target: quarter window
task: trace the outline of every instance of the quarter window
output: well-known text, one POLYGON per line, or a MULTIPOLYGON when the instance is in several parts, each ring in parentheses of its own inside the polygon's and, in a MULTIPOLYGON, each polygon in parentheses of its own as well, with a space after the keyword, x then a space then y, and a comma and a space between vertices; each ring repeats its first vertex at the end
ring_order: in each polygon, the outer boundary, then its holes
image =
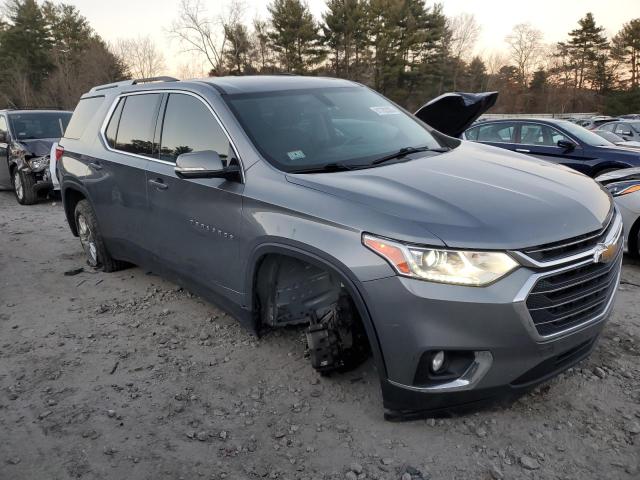
POLYGON ((65 131, 65 138, 74 139, 79 139, 84 132, 88 124, 104 100, 105 96, 101 96, 97 97, 85 98, 79 101, 76 107, 65 131))
POLYGON ((160 94, 144 94, 140 95, 131 95, 126 97, 122 100, 123 104, 118 126, 115 127, 111 125, 111 121, 115 121, 118 107, 113 115, 108 128, 107 134, 114 134, 113 129, 117 128, 115 139, 115 148, 122 151, 140 155, 151 156, 154 148, 154 134, 158 110, 162 95, 160 94))
POLYGON ((161 136, 160 159, 171 162, 175 162, 178 155, 185 153, 204 151, 209 150, 217 152, 224 161, 231 152, 229 140, 221 127, 207 107, 198 99, 192 96, 183 94, 170 94, 167 103, 161 136))
POLYGON ((557 142, 561 140, 567 140, 567 138, 560 132, 548 126, 540 124, 522 124, 520 134, 520 144, 543 146, 557 146, 557 142))

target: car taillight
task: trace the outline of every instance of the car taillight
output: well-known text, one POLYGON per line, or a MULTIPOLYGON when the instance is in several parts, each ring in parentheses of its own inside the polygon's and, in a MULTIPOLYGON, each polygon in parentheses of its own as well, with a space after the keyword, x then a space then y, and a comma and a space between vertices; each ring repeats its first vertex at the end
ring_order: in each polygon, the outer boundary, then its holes
POLYGON ((55 150, 55 161, 57 162, 61 159, 63 154, 64 154, 64 148, 60 146, 57 146, 55 150))

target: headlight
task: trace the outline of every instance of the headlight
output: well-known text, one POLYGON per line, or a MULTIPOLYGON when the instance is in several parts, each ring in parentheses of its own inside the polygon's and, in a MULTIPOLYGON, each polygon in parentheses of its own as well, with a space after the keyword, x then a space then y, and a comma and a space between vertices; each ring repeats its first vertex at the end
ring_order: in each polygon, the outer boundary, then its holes
POLYGON ((462 251, 434 248, 427 248, 417 247, 364 234, 363 239, 363 244, 376 253, 387 260, 400 275, 436 282, 472 286, 485 286, 503 277, 517 267, 518 263, 510 256, 502 252, 472 251, 462 251))
POLYGON ((32 170, 37 172, 38 171, 43 170, 44 168, 48 167, 49 163, 49 156, 44 156, 42 157, 33 158, 29 160, 28 161, 28 162, 32 170))
POLYGON ((630 181, 624 181, 613 183, 607 184, 606 187, 614 197, 624 195, 635 192, 640 191, 640 182, 636 180, 632 180, 630 181))

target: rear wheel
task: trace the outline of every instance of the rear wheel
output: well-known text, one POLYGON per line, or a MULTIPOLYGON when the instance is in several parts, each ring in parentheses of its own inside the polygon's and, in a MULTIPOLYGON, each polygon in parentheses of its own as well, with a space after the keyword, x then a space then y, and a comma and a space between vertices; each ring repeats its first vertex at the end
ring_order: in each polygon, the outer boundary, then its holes
POLYGON ((111 272, 123 269, 127 264, 111 257, 107 250, 103 239, 99 231, 95 214, 91 206, 87 200, 80 200, 76 206, 75 211, 75 217, 76 227, 80 241, 86 256, 87 264, 93 268, 102 270, 106 272, 111 272))
POLYGON ((35 180, 31 174, 27 174, 16 168, 15 168, 12 175, 12 181, 14 189, 14 193, 18 202, 23 205, 30 205, 36 203, 37 199, 37 195, 34 188, 35 184, 35 180))

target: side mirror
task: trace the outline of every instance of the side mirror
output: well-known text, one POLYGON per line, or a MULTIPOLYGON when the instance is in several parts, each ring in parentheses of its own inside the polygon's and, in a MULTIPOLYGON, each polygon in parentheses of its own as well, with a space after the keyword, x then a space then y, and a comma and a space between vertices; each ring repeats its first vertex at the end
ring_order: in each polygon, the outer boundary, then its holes
POLYGON ((8 136, 6 131, 0 131, 0 143, 8 143, 8 136))
POLYGON ((225 167, 218 153, 210 150, 195 152, 185 153, 178 156, 176 160, 175 172, 179 177, 192 179, 199 178, 223 178, 231 180, 239 178, 240 168, 236 165, 232 165, 225 167))
POLYGON ((567 140, 560 140, 557 142, 557 146, 565 150, 566 151, 571 151, 575 149, 577 145, 571 141, 567 140))

